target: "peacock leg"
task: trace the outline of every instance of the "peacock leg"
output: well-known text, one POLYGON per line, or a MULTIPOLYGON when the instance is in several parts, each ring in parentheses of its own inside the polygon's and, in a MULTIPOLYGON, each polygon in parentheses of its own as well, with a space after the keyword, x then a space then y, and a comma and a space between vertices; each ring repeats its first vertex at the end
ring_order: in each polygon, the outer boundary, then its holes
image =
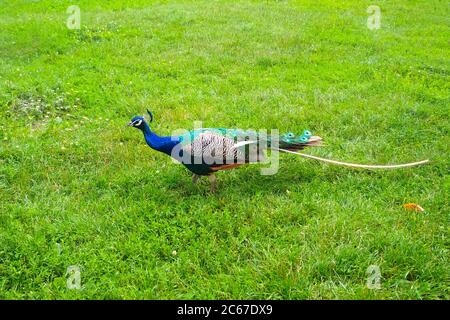
POLYGON ((192 179, 192 181, 194 184, 197 183, 200 177, 199 175, 195 174, 193 174, 192 179))
POLYGON ((215 175, 216 174, 210 174, 208 177, 211 184, 211 189, 210 189, 213 194, 217 189, 217 179, 215 175))

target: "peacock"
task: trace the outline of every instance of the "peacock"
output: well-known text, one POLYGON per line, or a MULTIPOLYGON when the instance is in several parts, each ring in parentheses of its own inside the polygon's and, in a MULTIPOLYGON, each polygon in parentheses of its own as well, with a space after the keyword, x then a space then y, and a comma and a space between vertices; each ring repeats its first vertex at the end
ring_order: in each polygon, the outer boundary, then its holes
MULTIPOLYGON (((217 188, 217 179, 215 173, 219 171, 232 169, 248 163, 265 162, 265 151, 271 149, 333 164, 366 169, 387 169, 416 166, 428 162, 429 160, 396 165, 370 165, 349 163, 328 159, 297 152, 309 147, 322 146, 322 138, 312 134, 310 130, 305 130, 300 134, 289 132, 274 139, 270 136, 262 135, 258 132, 250 130, 215 128, 203 128, 191 130, 183 134, 175 136, 160 136, 151 130, 149 125, 143 116, 134 116, 127 125, 142 130, 146 143, 153 149, 168 155, 184 165, 192 174, 192 182, 196 183, 201 176, 207 176, 211 184, 211 192, 215 192, 217 188)), ((153 115, 148 109, 147 112, 150 118, 149 123, 153 122, 153 115)))

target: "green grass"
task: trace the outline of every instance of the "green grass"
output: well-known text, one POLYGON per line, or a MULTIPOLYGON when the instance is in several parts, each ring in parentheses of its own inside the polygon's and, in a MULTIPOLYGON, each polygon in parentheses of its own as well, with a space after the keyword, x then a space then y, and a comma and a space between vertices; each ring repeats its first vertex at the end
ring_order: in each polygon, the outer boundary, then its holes
POLYGON ((449 126, 449 7, 447 1, 223 1, 134 1, 124 5, 119 1, 2 1, 0 14, 0 299, 90 299, 94 298, 181 299, 449 299, 449 126), (280 171, 276 176, 260 176, 260 166, 252 165, 219 174, 219 191, 211 196, 207 181, 192 186, 187 170, 147 147, 140 132, 124 127, 131 117, 144 112, 147 107, 155 113, 154 131, 167 135, 177 128, 191 129, 195 120, 202 120, 205 127, 276 128, 283 132, 309 129, 325 139, 327 146, 308 153, 347 161, 365 163, 399 163, 431 158, 431 165, 392 171, 362 171, 316 163, 290 155, 282 155, 280 171), (68 30, 66 8, 74 3, 81 7, 82 30, 68 30), (370 4, 379 4, 382 14, 380 30, 368 30, 366 9, 370 4), (381 290, 366 288, 367 269, 371 264, 381 267, 381 290), (69 290, 66 285, 68 266, 80 266, 82 290, 69 290), (427 210, 423 213, 404 210, 401 204, 415 201, 427 210))

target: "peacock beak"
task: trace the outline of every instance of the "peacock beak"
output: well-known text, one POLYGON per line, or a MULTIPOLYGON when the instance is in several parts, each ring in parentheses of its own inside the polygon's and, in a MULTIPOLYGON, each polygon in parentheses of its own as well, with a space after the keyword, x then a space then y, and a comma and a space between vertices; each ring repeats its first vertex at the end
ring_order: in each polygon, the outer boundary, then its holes
POLYGON ((133 122, 130 122, 126 125, 129 126, 133 126, 133 122))

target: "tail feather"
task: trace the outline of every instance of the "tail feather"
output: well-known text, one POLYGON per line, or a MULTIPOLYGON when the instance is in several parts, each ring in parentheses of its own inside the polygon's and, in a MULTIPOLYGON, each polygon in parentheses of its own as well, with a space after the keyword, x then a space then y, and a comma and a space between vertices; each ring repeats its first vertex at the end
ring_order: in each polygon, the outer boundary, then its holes
POLYGON ((322 138, 318 136, 312 136, 306 141, 302 141, 290 139, 286 139, 284 138, 279 141, 279 146, 281 149, 292 150, 292 151, 305 149, 307 147, 315 146, 315 147, 323 145, 322 140, 322 138))
MULTIPOLYGON (((296 135, 292 133, 288 133, 282 136, 278 140, 278 147, 274 146, 271 138, 263 140, 267 143, 267 146, 273 149, 284 152, 298 155, 302 157, 336 165, 346 166, 355 168, 372 169, 392 169, 417 166, 430 162, 428 159, 416 162, 392 165, 388 164, 379 165, 363 164, 350 163, 346 162, 323 158, 298 152, 297 151, 305 149, 306 147, 317 146, 323 146, 322 138, 318 136, 313 136, 309 130, 305 130, 303 135, 296 135)), ((262 139, 260 137, 255 140, 248 140, 237 143, 232 148, 243 148, 247 145, 254 144, 260 145, 262 139)), ((258 148, 257 152, 259 152, 258 148)))
POLYGON ((392 165, 375 165, 361 164, 351 163, 333 160, 310 155, 301 153, 286 149, 279 148, 278 150, 284 152, 295 154, 303 157, 320 161, 337 165, 352 167, 356 168, 371 169, 394 169, 407 167, 411 167, 421 165, 431 161, 428 159, 420 161, 409 163, 400 164, 392 165))

